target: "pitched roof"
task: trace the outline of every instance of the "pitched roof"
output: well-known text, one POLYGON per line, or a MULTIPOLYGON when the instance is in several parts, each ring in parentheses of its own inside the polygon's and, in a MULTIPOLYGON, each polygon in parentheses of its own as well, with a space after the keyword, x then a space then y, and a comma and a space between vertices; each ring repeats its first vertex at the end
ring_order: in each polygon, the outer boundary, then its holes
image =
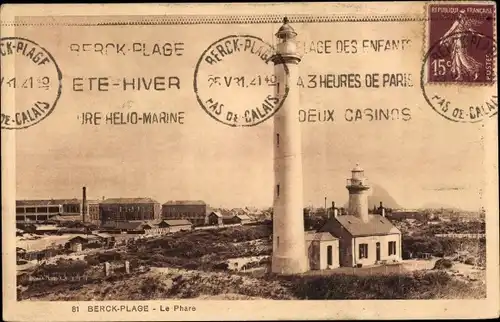
POLYGON ((79 239, 83 239, 88 241, 88 240, 92 239, 96 239, 97 237, 98 236, 90 235, 78 235, 73 237, 68 240, 69 242, 74 241, 79 239))
POLYGON ((218 217, 223 217, 221 213, 218 211, 213 211, 209 214, 211 215, 214 214, 218 217))
POLYGON ((144 222, 151 226, 156 226, 160 224, 160 223, 164 221, 163 219, 156 219, 152 220, 149 220, 144 222))
POLYGON ((49 219, 49 221, 78 221, 82 219, 80 215, 73 216, 63 215, 57 215, 55 216, 51 216, 49 219))
POLYGON ((141 229, 145 222, 141 221, 130 221, 126 222, 108 222, 102 225, 103 228, 117 229, 130 230, 137 230, 141 229))
POLYGON ((137 198, 108 198, 100 202, 100 203, 105 204, 141 204, 154 203, 158 203, 157 201, 151 198, 147 198, 139 197, 137 198))
POLYGON ((192 223, 188 220, 181 219, 177 220, 164 220, 164 222, 168 224, 170 226, 177 226, 188 225, 192 225, 192 223))
POLYGON ((200 200, 170 200, 166 202, 162 205, 206 205, 206 203, 204 201, 200 200))
POLYGON ((349 215, 343 215, 335 218, 353 237, 392 234, 400 232, 388 219, 380 215, 368 215, 368 221, 364 222, 359 218, 355 216, 349 215))
POLYGON ((59 227, 58 227, 54 225, 40 225, 36 227, 36 231, 44 231, 55 230, 59 230, 59 227))
POLYGON ((331 241, 339 239, 335 237, 330 233, 328 232, 307 232, 306 231, 305 236, 306 241, 331 241))
POLYGON ((112 238, 113 236, 109 234, 105 233, 95 233, 92 235, 94 235, 101 238, 112 238))
POLYGON ((236 214, 235 217, 239 218, 241 220, 252 220, 252 218, 245 214, 236 214))

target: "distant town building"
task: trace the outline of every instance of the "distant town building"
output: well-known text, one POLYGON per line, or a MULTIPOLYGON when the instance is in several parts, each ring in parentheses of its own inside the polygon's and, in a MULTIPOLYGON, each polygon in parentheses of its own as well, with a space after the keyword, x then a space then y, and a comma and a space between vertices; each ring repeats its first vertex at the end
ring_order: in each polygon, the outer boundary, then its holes
POLYGON ((145 234, 147 229, 151 229, 151 225, 147 225, 145 221, 133 220, 135 221, 109 221, 101 225, 100 232, 117 233, 141 234, 145 234))
POLYGON ((57 234, 60 228, 55 225, 37 225, 34 233, 37 234, 41 235, 46 234, 57 234))
POLYGON ((100 202, 99 204, 101 220, 102 224, 115 221, 118 222, 134 221, 141 220, 141 221, 158 219, 160 218, 161 208, 160 204, 156 201, 150 198, 109 198, 100 202))
POLYGON ((429 215, 426 213, 416 210, 393 210, 392 212, 387 214, 387 218, 394 220, 414 219, 419 220, 428 220, 429 215))
POLYGON ((218 226, 223 224, 223 218, 222 214, 218 211, 212 211, 208 216, 208 225, 212 226, 217 225, 219 225, 218 226))
POLYGON ((181 219, 179 220, 163 220, 167 229, 169 233, 172 233, 180 231, 188 231, 192 229, 193 224, 188 220, 181 219))
POLYGON ((172 233, 180 231, 187 231, 192 230, 192 224, 190 221, 182 219, 178 220, 169 220, 159 219, 161 220, 150 221, 146 222, 144 226, 146 234, 157 235, 172 233))
POLYGON ((240 224, 242 225, 249 224, 253 222, 252 218, 245 214, 235 214, 237 215, 230 216, 223 218, 223 223, 226 224, 240 224))
POLYGON ((169 220, 157 219, 159 220, 141 221, 115 222, 108 222, 102 225, 101 231, 116 233, 141 234, 155 235, 159 235, 164 234, 190 230, 192 229, 192 223, 187 220, 169 220))
POLYGON ((185 219, 190 221, 194 225, 205 225, 208 213, 207 212, 207 205, 204 201, 198 200, 178 200, 176 201, 168 201, 162 205, 162 218, 167 220, 178 219, 185 219))
POLYGON ((98 233, 96 234, 78 235, 69 239, 67 243, 66 242, 66 247, 74 251, 81 251, 85 248, 91 244, 110 245, 114 241, 114 237, 108 234, 102 233, 98 233))

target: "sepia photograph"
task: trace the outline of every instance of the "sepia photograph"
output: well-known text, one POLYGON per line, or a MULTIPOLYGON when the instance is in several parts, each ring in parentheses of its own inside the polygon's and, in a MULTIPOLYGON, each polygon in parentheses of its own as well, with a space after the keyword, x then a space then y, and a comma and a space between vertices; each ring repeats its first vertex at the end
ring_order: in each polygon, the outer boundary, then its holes
POLYGON ((491 2, 329 3, 327 12, 319 4, 257 4, 125 5, 3 5, 1 27, 2 239, 4 295, 11 307, 4 319, 24 321, 205 319, 350 319, 468 317, 498 317, 498 169, 496 4, 491 2), (408 311, 412 302, 395 300, 419 300, 422 309, 408 311), (390 300, 382 305, 368 300, 390 300), (385 313, 388 304, 398 308, 385 313))

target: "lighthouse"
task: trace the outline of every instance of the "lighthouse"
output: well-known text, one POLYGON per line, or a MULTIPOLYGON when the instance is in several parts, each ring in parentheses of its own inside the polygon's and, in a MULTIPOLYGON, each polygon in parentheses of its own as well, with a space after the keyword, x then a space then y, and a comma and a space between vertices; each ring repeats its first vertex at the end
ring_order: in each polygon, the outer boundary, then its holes
POLYGON ((282 100, 286 87, 289 91, 280 109, 274 116, 274 168, 275 180, 273 214, 273 239, 272 272, 280 274, 295 274, 307 271, 307 258, 305 248, 304 221, 303 216, 303 187, 301 145, 301 130, 299 121, 297 116, 300 102, 297 84, 298 72, 298 65, 301 60, 295 40, 297 34, 288 23, 288 19, 284 18, 283 24, 275 35, 278 39, 276 54, 272 59, 275 66, 275 73, 278 83, 275 94, 282 100))
POLYGON ((357 164, 355 168, 352 169, 352 173, 351 178, 347 179, 347 183, 346 187, 349 192, 349 202, 348 209, 349 215, 355 216, 359 218, 364 222, 368 222, 368 192, 370 188, 364 176, 364 170, 357 164))

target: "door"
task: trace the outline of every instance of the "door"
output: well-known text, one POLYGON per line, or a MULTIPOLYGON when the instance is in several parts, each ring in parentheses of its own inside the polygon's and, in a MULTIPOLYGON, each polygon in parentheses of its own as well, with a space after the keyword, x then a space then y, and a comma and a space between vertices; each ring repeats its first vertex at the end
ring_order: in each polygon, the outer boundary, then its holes
POLYGON ((380 261, 380 244, 378 241, 376 244, 376 260, 377 262, 380 261))

